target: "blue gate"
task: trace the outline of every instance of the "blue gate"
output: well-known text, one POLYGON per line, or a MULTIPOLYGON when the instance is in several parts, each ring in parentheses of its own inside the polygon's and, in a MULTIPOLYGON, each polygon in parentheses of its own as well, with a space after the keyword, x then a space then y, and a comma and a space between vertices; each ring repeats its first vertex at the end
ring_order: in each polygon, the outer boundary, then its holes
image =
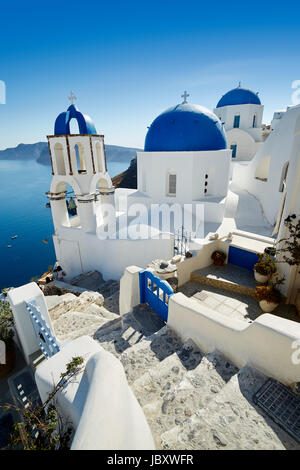
POLYGON ((156 276, 150 271, 145 270, 139 273, 140 285, 140 302, 149 304, 161 317, 167 323, 168 315, 168 304, 170 296, 174 294, 173 290, 167 282, 163 280, 156 276))

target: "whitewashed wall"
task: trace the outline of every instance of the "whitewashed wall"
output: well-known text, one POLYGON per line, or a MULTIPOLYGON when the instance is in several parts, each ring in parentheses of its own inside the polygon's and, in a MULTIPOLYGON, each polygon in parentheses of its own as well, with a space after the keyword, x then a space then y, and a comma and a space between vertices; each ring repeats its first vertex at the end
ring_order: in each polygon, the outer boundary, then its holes
POLYGON ((264 373, 288 385, 300 381, 300 365, 292 362, 292 356, 295 351, 293 347, 293 342, 300 339, 300 324, 269 314, 262 315, 249 325, 242 321, 226 317, 200 304, 196 300, 187 297, 180 293, 172 295, 169 302, 168 324, 185 342, 189 337, 196 343, 203 352, 210 352, 216 349, 222 353, 240 368, 247 364, 252 366, 264 373))
POLYGON ((145 240, 99 240, 96 235, 85 233, 80 230, 64 228, 60 232, 60 237, 53 236, 58 263, 59 262, 66 274, 66 281, 81 273, 93 270, 99 270, 103 275, 105 280, 112 279, 119 280, 121 277, 126 267, 133 264, 144 267, 154 259, 170 259, 173 255, 173 238, 163 239, 150 238, 145 240))
POLYGON ((204 192, 205 174, 209 173, 209 186, 210 190, 207 194, 211 196, 226 196, 227 194, 230 164, 231 150, 220 150, 218 151, 186 152, 137 152, 138 176, 138 191, 144 193, 150 198, 152 203, 160 203, 165 202, 172 203, 177 202, 182 204, 205 198, 204 192), (176 172, 177 178, 177 189, 176 196, 168 196, 167 176, 170 171, 176 172))
POLYGON ((294 133, 296 122, 300 114, 300 106, 288 108, 285 114, 281 113, 281 118, 276 126, 267 139, 260 147, 257 153, 253 159, 248 165, 235 163, 234 167, 232 179, 241 189, 245 189, 258 198, 261 203, 265 215, 271 224, 275 223, 282 198, 282 194, 279 190, 283 168, 286 162, 290 161, 293 156, 294 133), (255 178, 256 171, 264 157, 270 157, 270 165, 268 181, 262 181, 255 178))
POLYGON ((234 124, 234 116, 238 114, 240 115, 240 129, 248 130, 252 128, 256 132, 256 136, 255 140, 261 140, 261 128, 264 105, 246 104, 242 105, 236 105, 224 106, 219 108, 215 108, 214 112, 224 124, 226 131, 232 129, 234 124), (256 120, 256 128, 253 128, 253 117, 255 113, 257 117, 256 120))

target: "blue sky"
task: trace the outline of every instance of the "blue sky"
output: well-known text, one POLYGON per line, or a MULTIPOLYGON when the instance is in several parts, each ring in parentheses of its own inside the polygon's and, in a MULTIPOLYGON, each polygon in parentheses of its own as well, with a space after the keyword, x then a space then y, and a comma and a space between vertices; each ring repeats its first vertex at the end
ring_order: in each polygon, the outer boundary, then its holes
POLYGON ((270 122, 274 109, 281 109, 291 103, 291 82, 300 78, 300 53, 299 2, 257 2, 213 2, 164 0, 142 1, 53 1, 49 2, 7 2, 1 4, 0 79, 5 81, 7 88, 7 103, 0 105, 0 149, 13 146, 21 142, 28 143, 44 140, 46 135, 52 133, 56 116, 67 108, 69 91, 73 90, 78 98, 76 104, 81 111, 91 116, 99 133, 104 133, 106 143, 120 145, 142 147, 148 126, 161 111, 181 101, 180 96, 185 89, 191 94, 189 100, 212 109, 222 95, 241 81, 242 85, 258 91, 265 107, 264 122, 270 122))

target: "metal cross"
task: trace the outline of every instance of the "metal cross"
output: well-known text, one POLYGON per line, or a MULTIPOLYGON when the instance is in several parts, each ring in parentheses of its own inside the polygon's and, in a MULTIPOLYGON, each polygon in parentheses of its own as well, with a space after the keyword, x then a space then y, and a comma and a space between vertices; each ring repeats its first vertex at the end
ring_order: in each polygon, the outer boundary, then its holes
POLYGON ((77 98, 73 93, 71 90, 70 95, 68 98, 70 100, 73 105, 74 103, 77 98))
POLYGON ((239 81, 239 84, 238 86, 240 89, 241 85, 241 81, 239 81))
POLYGON ((187 99, 190 95, 186 92, 188 91, 184 91, 183 95, 180 96, 184 99, 184 100, 182 104, 186 104, 187 103, 187 99))

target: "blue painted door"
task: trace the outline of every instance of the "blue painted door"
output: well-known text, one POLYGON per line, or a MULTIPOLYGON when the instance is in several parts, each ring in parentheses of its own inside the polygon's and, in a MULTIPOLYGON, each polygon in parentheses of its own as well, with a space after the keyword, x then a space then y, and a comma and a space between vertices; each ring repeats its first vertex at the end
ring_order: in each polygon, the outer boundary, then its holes
POLYGON ((250 252, 230 245, 229 250, 228 259, 228 263, 238 266, 242 267, 249 270, 253 270, 254 266, 258 261, 258 257, 256 253, 250 252))
POLYGON ((170 296, 174 294, 173 290, 167 282, 154 275, 152 272, 146 270, 139 273, 140 281, 140 303, 146 303, 152 307, 161 317, 167 323, 168 315, 168 304, 170 296))

